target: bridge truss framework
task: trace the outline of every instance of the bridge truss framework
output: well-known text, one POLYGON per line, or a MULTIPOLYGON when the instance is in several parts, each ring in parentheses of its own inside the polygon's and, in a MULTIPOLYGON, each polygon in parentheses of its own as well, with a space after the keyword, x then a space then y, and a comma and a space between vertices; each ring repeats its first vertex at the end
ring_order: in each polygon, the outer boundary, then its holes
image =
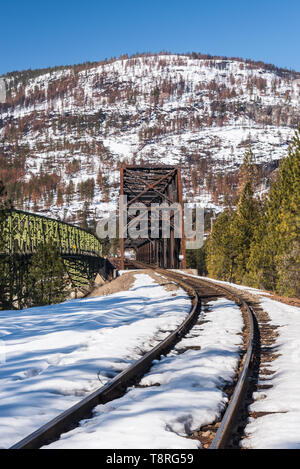
POLYGON ((185 242, 182 197, 181 174, 179 167, 159 165, 139 166, 135 166, 123 164, 120 170, 120 197, 120 217, 120 267, 124 270, 125 252, 126 249, 134 249, 136 253, 136 259, 142 262, 153 264, 165 268, 186 268, 185 242), (174 204, 180 204, 181 208, 180 215, 181 219, 180 228, 180 237, 178 237, 174 225, 174 213, 170 217, 170 230, 169 237, 162 236, 163 212, 159 212, 159 237, 152 237, 150 216, 152 204, 165 204, 171 206, 174 204), (130 224, 136 222, 130 214, 130 208, 138 207, 141 203, 147 210, 148 223, 149 229, 146 237, 133 238, 128 235, 130 224), (123 206, 123 200, 126 195, 126 207, 123 206))
POLYGON ((39 245, 51 242, 57 246, 64 263, 66 271, 73 288, 85 291, 90 288, 99 273, 104 279, 114 276, 113 267, 108 260, 102 257, 102 242, 92 233, 77 226, 62 221, 16 209, 6 209, 0 211, 0 258, 5 261, 7 276, 6 282, 17 305, 22 303, 22 279, 28 268, 32 256, 39 245))

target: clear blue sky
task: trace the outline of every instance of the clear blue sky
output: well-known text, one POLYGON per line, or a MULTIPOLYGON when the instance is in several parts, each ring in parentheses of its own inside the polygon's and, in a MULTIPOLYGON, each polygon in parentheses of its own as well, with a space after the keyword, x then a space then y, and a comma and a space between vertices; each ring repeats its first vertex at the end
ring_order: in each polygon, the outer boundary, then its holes
POLYGON ((300 71, 300 0, 121 0, 39 0, 0 0, 0 75, 9 71, 78 63, 86 61, 96 61, 125 53, 167 50, 173 52, 184 52, 193 51, 218 55, 235 56, 259 60, 300 71))

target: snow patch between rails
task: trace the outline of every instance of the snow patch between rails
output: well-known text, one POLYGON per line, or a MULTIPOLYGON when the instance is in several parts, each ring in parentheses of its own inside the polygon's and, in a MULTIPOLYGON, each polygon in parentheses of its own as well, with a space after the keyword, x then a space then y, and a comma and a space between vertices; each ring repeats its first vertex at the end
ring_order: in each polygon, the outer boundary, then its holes
POLYGON ((239 352, 242 341, 241 331, 243 327, 242 311, 232 302, 223 298, 210 303, 210 311, 205 312, 201 320, 167 357, 155 361, 150 371, 141 381, 138 387, 133 387, 122 397, 104 405, 96 406, 94 418, 82 421, 79 427, 68 433, 62 435, 62 439, 44 448, 158 448, 173 448, 190 449, 200 447, 200 441, 186 437, 204 425, 211 423, 219 417, 227 402, 227 397, 222 390, 225 383, 232 383, 239 360, 239 352))

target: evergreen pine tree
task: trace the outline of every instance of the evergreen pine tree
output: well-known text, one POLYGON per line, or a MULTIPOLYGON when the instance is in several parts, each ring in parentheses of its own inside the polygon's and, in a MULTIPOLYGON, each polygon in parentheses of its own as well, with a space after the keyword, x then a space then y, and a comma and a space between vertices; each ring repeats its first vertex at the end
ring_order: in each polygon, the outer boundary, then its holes
POLYGON ((250 247, 255 232, 260 221, 260 210, 261 212, 260 204, 254 197, 254 192, 251 180, 248 180, 245 184, 238 203, 235 217, 231 227, 232 243, 234 247, 234 251, 236 268, 233 276, 233 280, 238 283, 247 283, 247 279, 248 275, 247 270, 247 265, 250 253, 250 247))
POLYGON ((299 237, 300 215, 300 134, 297 130, 287 157, 282 160, 279 167, 278 177, 271 189, 265 208, 265 213, 262 222, 262 227, 257 233, 251 247, 251 253, 248 265, 252 280, 257 286, 273 290, 283 295, 299 295, 300 274, 298 268, 300 261, 300 244, 299 237))
POLYGON ((215 278, 241 283, 246 282, 248 277, 247 268, 248 259, 250 254, 250 247, 256 229, 259 224, 261 215, 260 203, 254 197, 254 188, 256 173, 252 151, 248 150, 245 155, 239 176, 239 198, 236 211, 226 210, 219 216, 214 224, 212 232, 207 241, 207 267, 209 275, 215 278))
POLYGON ((212 232, 206 242, 207 264, 207 270, 210 277, 229 281, 232 280, 233 273, 235 270, 235 259, 237 255, 233 241, 232 230, 232 225, 236 215, 232 210, 226 210, 220 214, 214 223, 212 232))
POLYGON ((61 302, 66 299, 68 292, 67 288, 68 284, 68 281, 63 261, 57 248, 54 243, 51 242, 39 245, 36 252, 31 258, 30 265, 24 279, 24 287, 26 291, 25 297, 26 306, 38 306, 61 302))
POLYGON ((188 250, 186 251, 186 255, 187 267, 193 269, 197 269, 199 275, 207 275, 206 258, 207 253, 206 252, 206 243, 204 243, 202 247, 199 249, 192 250, 188 250))

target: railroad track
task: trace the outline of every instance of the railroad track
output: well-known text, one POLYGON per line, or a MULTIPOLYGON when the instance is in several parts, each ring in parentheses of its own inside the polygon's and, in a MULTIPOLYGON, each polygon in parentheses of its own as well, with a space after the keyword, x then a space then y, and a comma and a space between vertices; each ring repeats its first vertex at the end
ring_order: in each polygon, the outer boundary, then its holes
MULTIPOLYGON (((232 288, 201 278, 188 275, 181 272, 167 270, 152 266, 157 272, 177 282, 183 282, 194 289, 198 296, 203 300, 216 296, 216 292, 236 302, 242 310, 245 327, 244 332, 244 347, 240 362, 239 370, 236 377, 234 389, 231 390, 229 403, 221 420, 209 426, 209 433, 213 436, 213 440, 204 445, 210 449, 222 449, 228 447, 238 447, 238 443, 242 435, 248 416, 248 405, 251 401, 252 394, 255 389, 257 379, 259 371, 260 359, 260 333, 257 319, 252 308, 246 300, 232 288)), ((149 268, 149 266, 136 261, 131 263, 140 268, 149 268)), ((208 441, 202 440, 202 444, 208 441)))
MULTIPOLYGON (((138 383, 141 378, 150 368, 153 360, 169 352, 194 325, 200 312, 202 303, 218 296, 225 296, 233 300, 240 305, 243 312, 246 332, 244 334, 246 342, 242 356, 236 383, 232 391, 230 400, 221 422, 217 422, 210 429, 214 437, 209 443, 209 449, 225 448, 232 444, 239 420, 238 416, 244 412, 246 397, 249 392, 249 387, 257 360, 259 333, 254 313, 245 300, 225 287, 177 272, 153 267, 157 272, 182 286, 189 294, 192 299, 191 311, 182 324, 165 339, 136 362, 103 386, 31 434, 12 446, 10 449, 37 449, 59 439, 60 435, 75 428, 81 420, 91 417, 93 409, 100 404, 104 404, 125 394, 127 388, 132 385, 138 383)), ((135 262, 133 267, 148 268, 152 266, 135 262)))
MULTIPOLYGON (((202 292, 208 288, 236 302, 242 309, 245 327, 244 332, 244 347, 237 376, 236 377, 234 389, 231 390, 230 400, 221 421, 209 426, 210 435, 213 435, 213 440, 209 444, 209 449, 222 449, 230 446, 237 447, 248 416, 248 407, 254 388, 254 384, 257 379, 259 366, 260 344, 260 334, 257 320, 252 308, 244 298, 240 295, 231 289, 211 281, 193 277, 180 273, 169 271, 158 269, 162 274, 167 276, 175 281, 182 280, 195 289, 196 293, 203 299, 204 297, 202 292)), ((200 433, 200 442, 201 440, 201 431, 200 433)))

